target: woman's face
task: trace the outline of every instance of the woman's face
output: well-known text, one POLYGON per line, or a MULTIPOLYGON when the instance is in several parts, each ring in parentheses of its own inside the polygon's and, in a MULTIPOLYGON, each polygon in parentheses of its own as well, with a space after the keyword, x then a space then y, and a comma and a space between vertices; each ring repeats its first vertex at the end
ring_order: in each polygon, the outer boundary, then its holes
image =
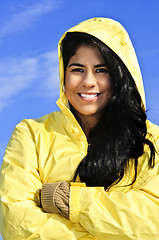
POLYGON ((111 78, 103 59, 102 55, 100 51, 97 47, 92 47, 85 45, 81 45, 77 50, 74 56, 72 56, 70 60, 66 69, 65 80, 65 92, 68 100, 75 110, 77 115, 81 118, 84 116, 93 116, 98 119, 101 115, 105 106, 106 106, 109 99, 111 95, 111 78))

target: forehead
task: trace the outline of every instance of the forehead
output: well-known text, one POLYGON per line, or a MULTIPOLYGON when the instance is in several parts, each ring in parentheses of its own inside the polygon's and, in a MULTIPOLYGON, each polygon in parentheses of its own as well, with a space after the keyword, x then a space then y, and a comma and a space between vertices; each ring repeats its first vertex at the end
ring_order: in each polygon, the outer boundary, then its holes
POLYGON ((96 64, 103 63, 104 63, 104 60, 102 55, 99 49, 98 48, 98 47, 91 46, 85 45, 80 46, 76 51, 75 54, 71 57, 69 62, 80 61, 80 62, 91 63, 89 64, 96 62, 96 64))

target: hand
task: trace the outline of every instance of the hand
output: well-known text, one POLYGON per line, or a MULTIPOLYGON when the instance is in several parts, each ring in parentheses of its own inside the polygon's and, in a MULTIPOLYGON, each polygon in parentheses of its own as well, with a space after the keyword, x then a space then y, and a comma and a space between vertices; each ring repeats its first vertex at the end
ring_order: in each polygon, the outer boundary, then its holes
POLYGON ((70 191, 70 187, 68 183, 63 181, 64 182, 60 182, 62 183, 58 185, 58 187, 55 192, 54 195, 53 199, 54 199, 55 206, 60 210, 64 217, 68 219, 69 217, 69 201, 70 191))
POLYGON ((46 212, 57 214, 57 213, 61 213, 65 218, 69 218, 69 201, 70 191, 70 187, 68 183, 64 181, 60 181, 62 182, 50 183, 44 183, 41 192, 41 201, 43 209, 46 212))

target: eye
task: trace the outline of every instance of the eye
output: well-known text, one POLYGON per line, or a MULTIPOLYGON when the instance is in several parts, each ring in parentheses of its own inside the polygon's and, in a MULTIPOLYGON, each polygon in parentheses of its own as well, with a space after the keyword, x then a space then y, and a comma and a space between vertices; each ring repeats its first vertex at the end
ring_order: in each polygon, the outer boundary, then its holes
POLYGON ((108 73, 108 70, 105 68, 98 68, 100 69, 96 69, 96 73, 108 73))
POLYGON ((75 68, 70 71, 74 72, 83 72, 83 69, 79 68, 75 68))

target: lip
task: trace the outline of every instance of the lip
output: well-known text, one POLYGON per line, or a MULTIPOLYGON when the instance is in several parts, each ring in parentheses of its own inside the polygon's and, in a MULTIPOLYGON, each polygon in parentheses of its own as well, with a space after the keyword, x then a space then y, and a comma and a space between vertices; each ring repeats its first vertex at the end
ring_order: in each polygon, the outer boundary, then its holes
POLYGON ((100 94, 101 93, 90 92, 92 93, 88 92, 84 92, 86 93, 83 92, 82 93, 78 93, 78 96, 83 100, 87 101, 88 102, 95 101, 98 97, 100 94))

